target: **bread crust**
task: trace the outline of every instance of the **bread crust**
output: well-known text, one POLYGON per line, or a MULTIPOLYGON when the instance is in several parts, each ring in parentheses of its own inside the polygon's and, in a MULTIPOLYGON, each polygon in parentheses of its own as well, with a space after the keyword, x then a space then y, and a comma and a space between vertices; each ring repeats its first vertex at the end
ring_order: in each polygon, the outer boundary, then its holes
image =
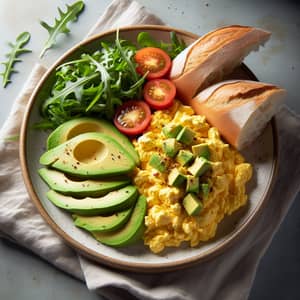
POLYGON ((201 92, 195 97, 187 101, 187 104, 191 106, 197 114, 205 115, 208 121, 212 126, 217 127, 222 136, 232 145, 239 150, 245 147, 254 141, 254 140, 261 132, 274 114, 278 112, 282 105, 286 94, 285 90, 271 84, 260 82, 245 80, 233 80, 226 81, 216 84, 201 92))
POLYGON ((269 39, 271 33, 258 28, 237 25, 233 25, 217 29, 201 37, 182 52, 174 59, 170 77, 176 86, 179 97, 184 101, 193 97, 198 92, 210 85, 223 79, 225 75, 231 74, 234 68, 238 66, 251 50, 255 50, 269 39))

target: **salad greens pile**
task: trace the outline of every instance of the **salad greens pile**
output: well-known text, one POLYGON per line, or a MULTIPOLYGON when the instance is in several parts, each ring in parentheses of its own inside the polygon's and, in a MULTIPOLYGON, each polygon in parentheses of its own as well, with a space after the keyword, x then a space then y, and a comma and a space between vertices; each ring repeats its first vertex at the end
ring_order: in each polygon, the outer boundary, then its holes
POLYGON ((125 99, 139 99, 141 95, 143 85, 146 74, 143 77, 136 72, 136 64, 134 60, 134 55, 138 48, 146 47, 150 46, 162 48, 173 58, 185 48, 184 42, 178 40, 175 33, 171 33, 171 43, 164 43, 156 41, 146 32, 141 32, 137 38, 137 46, 128 41, 119 39, 119 35, 117 31, 115 42, 101 42, 100 49, 93 53, 83 53, 80 58, 65 63, 59 66, 56 71, 56 79, 51 91, 50 97, 43 102, 41 109, 42 121, 35 125, 35 128, 43 129, 54 128, 68 120, 75 117, 86 116, 91 116, 112 119, 117 106, 121 105, 125 99))

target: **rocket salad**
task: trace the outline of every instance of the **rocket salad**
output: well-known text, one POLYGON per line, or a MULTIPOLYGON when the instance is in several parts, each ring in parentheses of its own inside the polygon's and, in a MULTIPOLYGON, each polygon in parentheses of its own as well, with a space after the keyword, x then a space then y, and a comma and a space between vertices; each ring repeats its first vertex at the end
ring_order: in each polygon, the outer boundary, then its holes
POLYGON ((35 127, 41 129, 52 129, 72 118, 84 116, 90 116, 112 120, 117 109, 125 101, 132 99, 141 99, 143 85, 148 72, 141 74, 138 70, 138 64, 134 58, 136 53, 146 46, 151 47, 161 48, 172 58, 182 51, 185 47, 184 43, 178 40, 175 33, 171 32, 171 41, 169 44, 156 41, 146 32, 141 32, 137 38, 137 44, 119 38, 118 31, 114 42, 101 42, 98 50, 93 53, 84 53, 77 59, 65 63, 56 68, 55 81, 51 89, 50 95, 42 104, 41 109, 42 121, 38 123, 35 127))

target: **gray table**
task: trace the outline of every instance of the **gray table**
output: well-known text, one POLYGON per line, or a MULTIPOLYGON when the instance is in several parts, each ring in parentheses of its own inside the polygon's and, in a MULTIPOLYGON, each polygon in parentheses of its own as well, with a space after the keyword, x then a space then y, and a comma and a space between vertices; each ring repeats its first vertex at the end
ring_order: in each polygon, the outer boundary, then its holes
MULTIPOLYGON (((246 60, 246 64, 250 67, 261 81, 268 81, 285 87, 289 93, 287 104, 300 114, 300 102, 297 97, 300 74, 300 49, 299 45, 300 31, 300 5, 295 1, 275 1, 267 0, 237 1, 233 0, 219 1, 175 0, 171 1, 151 0, 138 0, 170 25, 200 34, 204 33, 219 26, 233 24, 243 24, 261 27, 273 31, 273 36, 264 49, 249 55, 246 60)), ((103 299, 88 291, 82 283, 66 275, 24 250, 8 242, 0 240, 0 299, 52 299, 103 299)), ((5 42, 14 40, 17 34, 27 29, 33 35, 29 46, 34 52, 24 58, 24 62, 16 66, 20 73, 13 76, 13 83, 5 89, 0 88, 0 127, 3 124, 11 108, 14 99, 19 92, 32 67, 37 60, 43 42, 47 37, 47 33, 38 23, 39 18, 51 23, 57 14, 56 7, 73 1, 62 1, 32 0, 22 1, 0 0, 0 61, 8 49, 5 42)), ((259 267, 252 291, 250 299, 300 299, 300 288, 298 283, 300 276, 300 244, 299 240, 300 226, 299 220, 300 212, 299 195, 265 255, 259 267)), ((61 37, 57 46, 47 53, 42 62, 49 66, 67 49, 78 42, 110 2, 109 0, 85 0, 86 8, 78 23, 72 25, 71 35, 67 38, 61 37)))

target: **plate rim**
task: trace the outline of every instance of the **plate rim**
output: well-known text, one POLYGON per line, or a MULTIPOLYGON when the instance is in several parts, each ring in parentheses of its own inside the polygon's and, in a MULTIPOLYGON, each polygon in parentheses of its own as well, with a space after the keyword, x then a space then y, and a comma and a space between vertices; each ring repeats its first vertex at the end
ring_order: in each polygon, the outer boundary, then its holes
MULTIPOLYGON (((52 229, 71 247, 84 256, 97 262, 107 266, 127 271, 133 271, 145 273, 161 273, 181 269, 210 260, 221 254, 230 247, 231 247, 248 232, 251 227, 260 215, 262 210, 266 205, 275 182, 276 177, 278 170, 278 132, 275 117, 270 121, 272 129, 273 145, 273 161, 271 173, 271 177, 260 201, 260 205, 258 205, 244 221, 240 227, 234 230, 227 239, 220 244, 202 253, 175 261, 159 263, 142 263, 130 262, 114 258, 95 251, 87 247, 73 238, 68 234, 59 226, 58 226, 45 209, 33 187, 28 168, 26 155, 27 135, 28 122, 36 97, 49 75, 62 61, 79 48, 102 37, 115 33, 117 29, 111 29, 92 36, 76 44, 56 60, 48 69, 42 77, 35 88, 27 104, 22 123, 20 133, 20 145, 19 152, 20 162, 23 179, 31 201, 32 201, 40 214, 52 229)), ((173 27, 161 25, 136 25, 132 26, 119 27, 119 32, 141 30, 145 30, 174 31, 179 34, 194 39, 198 38, 199 36, 191 32, 173 27)), ((241 64, 243 70, 254 80, 259 81, 252 71, 244 64, 241 64)))

